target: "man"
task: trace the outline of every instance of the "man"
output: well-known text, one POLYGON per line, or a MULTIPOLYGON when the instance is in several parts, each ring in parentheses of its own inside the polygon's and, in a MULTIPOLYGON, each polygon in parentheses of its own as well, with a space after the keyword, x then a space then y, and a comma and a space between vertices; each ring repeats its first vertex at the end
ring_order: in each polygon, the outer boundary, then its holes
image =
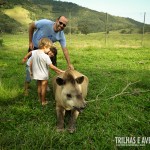
MULTIPOLYGON (((60 16, 57 20, 56 18, 56 22, 54 22, 50 20, 45 19, 39 20, 35 22, 32 22, 29 27, 29 51, 33 50, 34 49, 38 49, 38 43, 41 38, 46 37, 50 39, 53 43, 57 41, 59 41, 60 44, 64 54, 65 58, 67 62, 69 70, 70 69, 74 69, 73 65, 70 63, 70 59, 68 50, 66 46, 66 41, 65 36, 63 31, 66 26, 68 22, 68 19, 64 16, 60 16)), ((52 59, 53 64, 56 65, 57 65, 56 60, 56 54, 52 59)))

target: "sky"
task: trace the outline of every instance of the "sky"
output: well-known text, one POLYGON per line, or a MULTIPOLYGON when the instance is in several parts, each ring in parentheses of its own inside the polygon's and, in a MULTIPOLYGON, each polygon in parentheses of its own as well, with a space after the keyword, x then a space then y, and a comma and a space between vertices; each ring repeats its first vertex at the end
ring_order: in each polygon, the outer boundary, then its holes
POLYGON ((143 23, 144 21, 144 12, 145 14, 145 22, 146 24, 150 24, 150 0, 59 0, 62 1, 67 2, 71 2, 79 5, 80 6, 84 7, 101 12, 107 13, 115 16, 126 17, 130 18, 143 23))

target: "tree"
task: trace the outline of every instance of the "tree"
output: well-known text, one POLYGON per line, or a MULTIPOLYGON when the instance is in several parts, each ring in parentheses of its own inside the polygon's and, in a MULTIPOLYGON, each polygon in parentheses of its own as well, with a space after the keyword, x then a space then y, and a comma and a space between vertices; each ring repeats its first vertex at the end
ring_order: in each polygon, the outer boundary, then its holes
POLYGON ((80 22, 78 25, 78 30, 83 34, 88 34, 89 33, 89 29, 87 25, 88 24, 84 22, 80 22))

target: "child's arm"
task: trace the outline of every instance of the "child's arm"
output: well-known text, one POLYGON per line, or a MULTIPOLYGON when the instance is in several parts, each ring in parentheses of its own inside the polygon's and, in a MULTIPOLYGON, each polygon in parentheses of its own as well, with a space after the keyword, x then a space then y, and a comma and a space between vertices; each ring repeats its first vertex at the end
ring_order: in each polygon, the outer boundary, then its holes
POLYGON ((52 64, 49 65, 51 69, 55 71, 57 74, 63 73, 66 72, 58 68, 52 64))
POLYGON ((29 56, 30 57, 32 55, 32 51, 31 51, 26 55, 25 56, 22 60, 22 63, 25 63, 29 56))

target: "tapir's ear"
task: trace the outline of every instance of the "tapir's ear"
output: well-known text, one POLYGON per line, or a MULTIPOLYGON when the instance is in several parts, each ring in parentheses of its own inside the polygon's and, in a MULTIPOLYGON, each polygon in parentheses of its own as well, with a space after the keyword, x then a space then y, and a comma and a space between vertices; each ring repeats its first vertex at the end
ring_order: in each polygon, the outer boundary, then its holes
POLYGON ((75 79, 78 84, 81 84, 84 80, 84 76, 80 76, 82 77, 79 77, 75 79))
POLYGON ((60 86, 65 84, 65 80, 59 77, 56 78, 56 82, 59 86, 60 84, 60 86))

